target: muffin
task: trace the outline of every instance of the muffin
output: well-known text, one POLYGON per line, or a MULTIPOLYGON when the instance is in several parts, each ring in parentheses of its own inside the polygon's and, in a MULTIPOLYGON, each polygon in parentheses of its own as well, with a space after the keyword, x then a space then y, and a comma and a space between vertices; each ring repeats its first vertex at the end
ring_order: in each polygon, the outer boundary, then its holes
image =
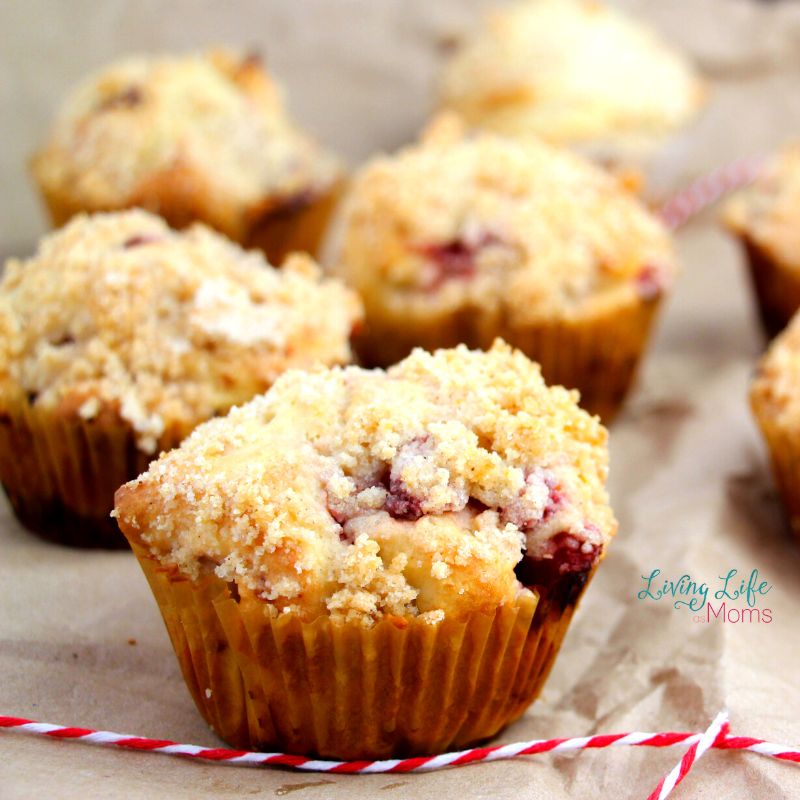
POLYGON ((788 145, 766 165, 753 184, 737 193, 725 204, 724 219, 727 225, 743 244, 764 330, 769 337, 775 336, 787 325, 800 305, 800 141, 788 145))
POLYGON ((577 148, 599 160, 616 165, 638 165, 694 117, 703 102, 705 88, 687 59, 664 43, 652 30, 595 0, 524 0, 488 11, 479 28, 460 42, 444 67, 440 88, 441 106, 459 112, 471 125, 513 136, 537 135, 551 142, 577 148))
POLYGON ((127 58, 88 78, 66 98, 45 145, 32 160, 32 172, 56 227, 78 212, 110 211, 139 206, 157 213, 178 229, 199 220, 246 246, 260 246, 273 264, 279 265, 290 250, 315 251, 333 204, 341 176, 338 164, 288 118, 278 89, 257 56, 216 50, 202 56, 127 58))
POLYGON ((361 312, 354 294, 335 281, 321 280, 318 268, 306 256, 294 255, 280 272, 268 266, 260 253, 246 252, 200 224, 178 233, 147 212, 135 210, 77 217, 64 228, 44 238, 32 259, 8 261, 0 286, 0 480, 19 519, 27 527, 59 542, 95 546, 127 546, 110 516, 115 489, 144 470, 159 451, 175 446, 199 423, 265 391, 286 368, 347 362, 350 358, 349 335, 361 312))
POLYGON ((216 732, 234 747, 283 751, 341 759, 377 758, 432 753, 485 739, 519 716, 537 694, 550 669, 576 605, 617 527, 604 487, 607 469, 606 430, 578 407, 571 391, 546 386, 536 365, 500 341, 487 353, 458 348, 430 354, 420 350, 386 372, 355 367, 286 372, 266 394, 200 427, 181 445, 117 492, 115 514, 150 583, 196 706, 216 732))
POLYGON ((465 134, 457 119, 447 115, 436 120, 421 143, 392 156, 376 158, 357 174, 343 208, 339 246, 335 258, 338 274, 360 292, 366 308, 366 326, 356 345, 366 363, 384 366, 402 359, 416 345, 429 350, 461 344, 486 349, 498 335, 540 363, 546 381, 580 389, 584 407, 610 420, 625 396, 646 343, 653 318, 673 279, 676 264, 670 239, 663 225, 603 170, 573 154, 532 138, 523 140, 486 133, 465 134))
POLYGON ((796 315, 788 327, 774 339, 766 353, 761 360, 750 390, 750 397, 753 413, 767 445, 777 486, 793 533, 800 539, 800 390, 800 316, 796 315))

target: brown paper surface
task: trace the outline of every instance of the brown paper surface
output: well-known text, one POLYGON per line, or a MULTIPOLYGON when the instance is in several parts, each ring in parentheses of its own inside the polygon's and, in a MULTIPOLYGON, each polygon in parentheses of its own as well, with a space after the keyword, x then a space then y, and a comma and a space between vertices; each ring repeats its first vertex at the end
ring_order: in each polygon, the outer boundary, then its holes
MULTIPOLYGON (((612 495, 621 530, 577 615, 541 699, 497 741, 635 730, 702 730, 721 708, 730 709, 733 732, 800 744, 800 697, 793 669, 800 650, 800 550, 784 531, 763 451, 746 404, 747 381, 761 344, 739 252, 708 212, 677 236, 685 266, 635 393, 612 430, 612 495), (756 567, 773 588, 757 605, 772 610, 772 623, 695 623, 691 611, 635 597, 653 568, 674 579, 685 573, 717 589, 719 576, 734 568, 746 574, 756 567)), ((49 2, 0 4, 0 97, 4 134, 0 157, 0 248, 24 254, 44 226, 24 172, 24 163, 63 89, 89 69, 128 50, 185 48, 217 40, 258 44, 289 88, 292 106, 303 121, 354 163, 376 149, 388 149, 411 137, 426 116, 439 39, 466 25, 483 1, 376 0, 215 3, 49 2)), ((150 592, 131 553, 76 552, 40 542, 17 525, 3 501, 0 511, 0 713, 213 746, 220 745, 192 706, 150 592)), ((418 797, 508 798, 645 797, 682 751, 632 748, 541 756, 420 775, 331 776, 201 764, 160 756, 115 751, 0 732, 0 797, 108 798, 284 796, 299 798, 418 797)), ((626 1, 696 56, 712 81, 710 105, 696 125, 676 139, 652 168, 651 190, 663 191, 731 158, 765 150, 800 132, 800 4, 790 2, 758 6, 745 0, 626 1)), ((750 754, 711 751, 676 793, 675 797, 787 798, 800 796, 800 769, 750 754)))

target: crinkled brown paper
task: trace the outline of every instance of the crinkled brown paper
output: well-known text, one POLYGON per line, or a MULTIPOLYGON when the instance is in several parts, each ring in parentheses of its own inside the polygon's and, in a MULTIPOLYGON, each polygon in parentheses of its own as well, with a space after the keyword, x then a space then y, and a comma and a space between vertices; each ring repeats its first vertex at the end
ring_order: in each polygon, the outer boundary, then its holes
MULTIPOLYGON (((733 732, 800 744, 800 702, 796 674, 800 645, 800 559, 798 547, 784 532, 761 444, 745 403, 747 380, 761 345, 738 250, 707 213, 677 237, 685 267, 634 397, 613 428, 611 489, 621 531, 577 615, 544 694, 525 717, 503 733, 500 741, 633 730, 702 730, 722 707, 730 709, 733 732), (758 606, 772 609, 772 624, 695 623, 691 611, 673 609, 668 601, 640 601, 641 575, 655 569, 713 583, 730 569, 757 570, 774 587, 758 606)), ((289 88, 292 106, 303 121, 354 162, 376 149, 393 147, 410 138, 426 116, 439 41, 466 25, 481 3, 455 0, 272 0, 268 2, 37 2, 0 4, 0 95, 4 132, 1 152, 0 241, 5 252, 26 253, 44 224, 24 174, 24 162, 65 88, 89 69, 128 51, 182 49, 217 40, 259 45, 289 88)), ((76 552, 40 542, 17 526, 3 504, 0 538, 0 713, 214 746, 219 744, 193 707, 145 580, 131 554, 76 552)), ((537 757, 420 775, 331 776, 210 765, 0 733, 0 797, 125 798, 282 796, 301 798, 415 797, 510 798, 644 797, 679 757, 679 751, 631 748, 537 757)), ((654 168, 651 186, 663 191, 734 157, 771 148, 800 130, 800 5, 791 2, 756 5, 745 0, 626 2, 693 53, 712 80, 712 100, 702 119, 670 147, 654 168)), ((800 796, 800 769, 749 754, 712 751, 700 762, 675 797, 784 798, 800 796)))

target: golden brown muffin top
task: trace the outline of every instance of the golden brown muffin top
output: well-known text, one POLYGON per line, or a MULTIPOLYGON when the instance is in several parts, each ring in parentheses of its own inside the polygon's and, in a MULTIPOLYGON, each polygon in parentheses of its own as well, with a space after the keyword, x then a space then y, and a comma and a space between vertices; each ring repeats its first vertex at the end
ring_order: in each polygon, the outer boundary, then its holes
POLYGON ((662 42, 653 31, 596 0, 525 0, 489 10, 479 28, 462 42, 445 67, 441 83, 442 106, 458 111, 473 125, 512 135, 534 134, 556 143, 569 144, 608 140, 628 140, 645 146, 684 125, 703 103, 704 89, 688 60, 662 42))
POLYGON ((492 613, 524 590, 514 571, 523 560, 547 567, 551 575, 584 574, 598 562, 616 527, 605 489, 607 469, 606 431, 599 422, 577 406, 574 392, 544 385, 538 366, 500 341, 488 353, 460 347, 431 354, 420 349, 387 371, 352 367, 286 372, 265 395, 199 427, 182 445, 154 462, 146 473, 117 491, 115 514, 126 536, 150 549, 160 561, 195 579, 211 566, 219 577, 236 583, 238 593, 263 599, 271 613, 294 612, 310 620, 321 614, 368 624, 383 617, 426 615, 430 621, 477 611, 492 613))
POLYGON ((726 223, 734 232, 749 239, 786 266, 800 268, 800 140, 789 144, 767 163, 753 184, 734 195, 727 203, 723 215, 726 223))
POLYGON ((318 268, 305 255, 290 258, 281 272, 269 266, 259 252, 247 252, 200 224, 178 233, 147 211, 133 211, 78 217, 62 229, 45 237, 32 259, 8 261, 0 287, 0 405, 8 410, 27 395, 36 408, 76 409, 89 420, 111 407, 137 431, 140 448, 151 453, 165 429, 175 426, 183 433, 199 422, 268 388, 279 374, 289 367, 349 362, 349 335, 361 312, 356 296, 336 281, 322 280, 318 268))
POLYGON ((791 432, 800 431, 800 315, 795 315, 787 328, 775 338, 759 363, 757 373, 751 385, 751 402, 761 424, 785 429, 791 432))
POLYGON ((154 184, 158 175, 174 169, 191 176, 203 191, 214 194, 216 205, 250 208, 272 197, 292 198, 305 191, 329 187, 339 174, 337 164, 288 118, 278 89, 258 58, 220 49, 201 55, 166 57, 132 57, 115 63, 89 77, 68 96, 62 106, 46 144, 33 161, 34 172, 41 183, 52 191, 62 191, 86 210, 108 210, 124 207, 139 195, 147 199, 147 186, 154 184))
POLYGON ((634 197, 607 173, 574 154, 533 139, 517 140, 486 133, 467 134, 455 116, 439 116, 419 143, 390 156, 378 157, 361 169, 344 204, 340 249, 336 256, 340 274, 362 294, 369 315, 385 309, 397 316, 403 309, 444 311, 470 307, 505 315, 512 325, 590 315, 659 295, 671 284, 676 266, 671 240, 663 225, 634 197))

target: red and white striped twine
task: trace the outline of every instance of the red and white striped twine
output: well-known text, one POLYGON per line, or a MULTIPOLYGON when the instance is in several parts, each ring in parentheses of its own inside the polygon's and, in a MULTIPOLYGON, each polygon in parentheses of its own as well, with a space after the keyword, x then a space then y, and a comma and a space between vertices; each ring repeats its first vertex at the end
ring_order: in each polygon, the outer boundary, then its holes
POLYGON ((701 212, 721 199, 728 194, 753 182, 761 170, 764 162, 762 156, 749 156, 735 161, 699 177, 674 194, 659 207, 658 212, 667 227, 673 230, 680 228, 701 212))
POLYGON ((698 740, 693 742, 686 751, 678 764, 661 780, 652 793, 648 796, 647 800, 663 800, 669 796, 674 788, 683 780, 695 764, 719 739, 728 734, 728 713, 723 711, 718 714, 711 724, 698 740))
POLYGON ((638 732, 526 741, 509 744, 481 747, 434 756, 370 761, 335 761, 314 759, 281 753, 252 752, 222 748, 206 748, 194 745, 82 728, 59 726, 16 717, 0 716, 0 728, 61 740, 113 747, 142 752, 166 754, 229 765, 287 767, 295 770, 341 774, 406 773, 429 771, 475 763, 495 761, 550 752, 562 754, 566 752, 626 746, 662 748, 683 745, 689 745, 680 762, 658 785, 647 800, 665 800, 707 750, 715 749, 747 751, 800 765, 800 748, 777 744, 749 737, 732 736, 729 732, 726 712, 721 712, 704 733, 686 733, 668 732, 658 733, 638 732))

